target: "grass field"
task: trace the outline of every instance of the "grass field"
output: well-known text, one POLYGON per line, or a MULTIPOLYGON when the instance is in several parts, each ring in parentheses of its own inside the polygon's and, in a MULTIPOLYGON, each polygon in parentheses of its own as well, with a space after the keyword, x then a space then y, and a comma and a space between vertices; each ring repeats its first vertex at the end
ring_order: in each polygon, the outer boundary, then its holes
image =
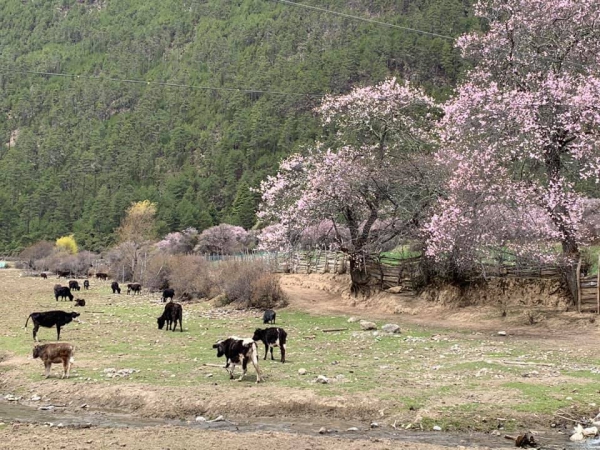
MULTIPOLYGON (((225 370, 212 366, 221 363, 211 346, 216 340, 230 335, 251 336, 255 327, 262 327, 261 312, 211 308, 207 303, 184 304, 184 333, 157 330, 156 320, 165 306, 159 302, 160 294, 134 296, 110 294, 110 282, 92 282, 92 290, 75 295, 87 300, 79 322, 65 326, 60 337, 76 346, 76 362, 71 380, 43 379, 41 362, 30 358, 33 343, 31 329, 22 329, 29 312, 56 309, 72 310, 73 302, 55 302, 51 290, 56 281, 22 277, 15 269, 0 271, 0 285, 7 294, 0 306, 0 345, 4 359, 0 365, 3 395, 10 393, 28 398, 34 392, 54 401, 78 400, 72 407, 84 402, 95 408, 117 408, 150 416, 190 419, 195 414, 240 414, 240 404, 230 399, 253 399, 248 408, 264 412, 265 404, 272 415, 334 418, 352 420, 376 420, 388 425, 430 429, 436 424, 446 430, 495 430, 500 417, 506 431, 561 423, 556 413, 566 416, 597 413, 600 358, 591 345, 579 345, 575 336, 550 338, 542 332, 528 336, 498 336, 496 332, 434 327, 398 322, 398 316, 376 321, 379 326, 394 320, 403 327, 400 335, 360 330, 359 323, 348 323, 348 314, 310 314, 297 308, 294 298, 305 294, 301 291, 290 292, 290 307, 278 311, 277 324, 289 332, 287 363, 260 360, 266 383, 254 385, 255 375, 251 366, 243 384, 229 381, 225 370), (105 369, 136 369, 130 376, 109 378, 105 369), (315 383, 318 374, 330 379, 328 384, 315 383), (349 328, 340 332, 324 333, 330 328, 349 328), (307 369, 305 376, 298 373, 300 368, 307 369)), ((55 340, 56 329, 41 329, 38 336, 44 343, 55 340)), ((60 374, 60 368, 54 365, 53 375, 60 374)), ((597 330, 587 338, 597 340, 597 330)))

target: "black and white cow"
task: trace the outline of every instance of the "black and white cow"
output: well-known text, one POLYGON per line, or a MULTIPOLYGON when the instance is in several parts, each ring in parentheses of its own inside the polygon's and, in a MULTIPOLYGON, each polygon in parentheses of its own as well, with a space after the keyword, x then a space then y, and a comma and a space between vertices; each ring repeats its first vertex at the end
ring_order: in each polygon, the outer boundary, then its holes
POLYGON ((236 365, 241 363, 243 372, 238 381, 242 381, 247 371, 248 361, 252 362, 257 374, 256 379, 256 383, 261 382, 261 375, 258 363, 257 348, 256 344, 253 339, 247 338, 230 337, 224 340, 220 340, 212 347, 217 350, 217 357, 225 356, 227 360, 225 368, 229 369, 230 379, 234 378, 233 373, 236 365))
POLYGON ((285 358, 287 335, 286 331, 284 329, 275 327, 264 329, 256 329, 253 336, 253 340, 256 342, 261 341, 265 346, 265 353, 264 360, 266 360, 269 348, 271 355, 271 359, 274 360, 273 353, 273 348, 278 347, 280 348, 281 356, 281 362, 285 364, 285 358))

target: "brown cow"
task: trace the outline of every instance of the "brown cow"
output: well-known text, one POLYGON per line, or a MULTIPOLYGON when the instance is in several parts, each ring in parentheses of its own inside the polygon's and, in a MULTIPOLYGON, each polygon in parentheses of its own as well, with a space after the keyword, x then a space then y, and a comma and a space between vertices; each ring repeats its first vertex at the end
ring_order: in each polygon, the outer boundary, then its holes
POLYGON ((69 378, 70 369, 74 360, 73 358, 74 346, 68 343, 48 343, 50 344, 36 345, 33 349, 33 359, 40 358, 44 364, 45 370, 45 378, 49 377, 52 363, 53 364, 63 363, 63 374, 61 378, 69 378))

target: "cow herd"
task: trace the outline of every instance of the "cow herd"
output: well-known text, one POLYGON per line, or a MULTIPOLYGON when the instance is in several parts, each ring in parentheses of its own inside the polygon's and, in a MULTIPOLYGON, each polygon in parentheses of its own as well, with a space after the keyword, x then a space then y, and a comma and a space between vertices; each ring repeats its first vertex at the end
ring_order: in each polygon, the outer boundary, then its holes
MULTIPOLYGON (((226 356, 226 363, 224 367, 230 375, 230 379, 234 378, 233 373, 236 365, 242 365, 242 374, 237 381, 241 381, 247 372, 247 366, 250 361, 256 369, 256 383, 262 381, 258 360, 258 350, 257 343, 262 342, 265 347, 265 354, 263 359, 266 360, 270 349, 271 360, 274 360, 273 349, 279 347, 281 355, 281 363, 285 362, 287 334, 284 329, 277 327, 272 327, 264 329, 257 328, 251 338, 241 338, 233 336, 219 341, 212 346, 217 350, 217 357, 226 356)), ((68 378, 73 359, 74 346, 70 344, 57 342, 43 345, 36 345, 33 350, 33 358, 39 358, 44 362, 46 379, 49 375, 51 364, 56 363, 63 363, 63 377, 68 378)), ((57 341, 59 341, 61 328, 81 315, 77 312, 68 312, 57 310, 43 312, 34 312, 29 315, 25 324, 26 328, 30 318, 33 324, 33 339, 38 343, 37 334, 40 327, 52 328, 57 327, 57 341)), ((166 323, 166 330, 176 331, 178 322, 180 331, 183 332, 183 309, 181 304, 174 302, 175 293, 174 289, 165 289, 162 293, 161 302, 167 302, 161 316, 157 318, 158 329, 162 330, 166 323)), ((80 291, 79 281, 71 280, 66 287, 56 283, 53 290, 55 299, 74 301, 76 306, 84 307, 86 303, 84 299, 75 299, 71 291, 80 291)), ((263 324, 275 324, 276 312, 269 309, 263 313, 263 324)), ((141 283, 128 283, 127 288, 127 294, 141 294, 142 288, 141 283)), ((112 281, 111 286, 112 294, 121 294, 121 289, 117 281, 112 281)), ((96 273, 96 278, 100 280, 108 280, 108 275, 104 273, 96 273)), ((70 273, 58 271, 58 278, 69 277, 70 273)), ((83 283, 84 290, 90 289, 90 283, 87 278, 83 283)), ((47 274, 42 272, 41 277, 47 280, 47 274)))

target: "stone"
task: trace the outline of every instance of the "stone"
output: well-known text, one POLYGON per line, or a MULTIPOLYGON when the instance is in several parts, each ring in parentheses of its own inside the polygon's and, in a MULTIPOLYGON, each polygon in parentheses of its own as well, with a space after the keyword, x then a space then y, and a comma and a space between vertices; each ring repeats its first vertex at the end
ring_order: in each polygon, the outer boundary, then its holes
POLYGON ((366 320, 361 320, 360 323, 361 329, 364 330, 375 330, 377 329, 377 325, 373 322, 365 321, 366 320))
POLYGON ((213 377, 213 374, 212 373, 208 373, 205 377, 205 378, 209 378, 213 377))
POLYGON ((325 427, 321 427, 318 432, 320 434, 325 434, 327 433, 327 429, 325 427))
POLYGON ((595 426, 591 426, 593 427, 584 428, 583 431, 583 436, 589 437, 590 436, 596 436, 598 433, 598 428, 595 426))
POLYGON ((57 426, 57 428, 64 428, 64 424, 62 423, 58 423, 57 426))
POLYGON ((41 399, 41 397, 37 395, 33 395, 31 398, 31 401, 40 401, 41 399))
POLYGON ((307 372, 307 370, 303 368, 301 368, 298 370, 298 374, 301 375, 305 375, 307 372))
POLYGON ((386 292, 394 294, 398 294, 403 292, 406 289, 402 286, 393 286, 386 290, 386 292))
POLYGON ((330 383, 329 382, 329 379, 325 376, 323 375, 319 375, 316 380, 317 383, 326 384, 330 383))
POLYGON ((351 427, 346 430, 349 432, 357 432, 360 430, 356 427, 351 427))
POLYGON ((506 331, 498 331, 498 333, 496 333, 500 336, 505 336, 507 335, 506 331))
POLYGON ((570 438, 571 441, 582 441, 584 438, 583 434, 581 433, 574 433, 570 438))
POLYGON ((442 428, 441 427, 436 425, 436 426, 433 427, 433 430, 436 431, 442 431, 442 428))
POLYGON ((347 322, 349 323, 353 323, 358 322, 359 319, 356 317, 350 317, 347 322))
POLYGON ((382 326, 382 331, 392 334, 396 334, 400 333, 400 326, 396 324, 392 324, 390 323, 382 326))
POLYGON ((370 428, 378 428, 380 426, 377 422, 373 422, 370 424, 370 428))
POLYGON ((208 420, 205 417, 201 416, 197 416, 195 419, 196 422, 205 422, 208 420))

